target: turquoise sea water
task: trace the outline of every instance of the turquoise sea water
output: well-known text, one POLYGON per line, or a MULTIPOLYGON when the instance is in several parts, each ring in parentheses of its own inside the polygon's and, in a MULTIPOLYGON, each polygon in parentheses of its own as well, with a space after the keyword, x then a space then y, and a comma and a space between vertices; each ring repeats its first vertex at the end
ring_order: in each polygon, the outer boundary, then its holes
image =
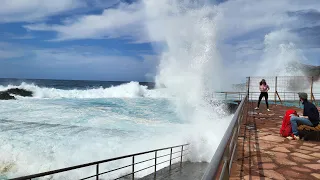
MULTIPOLYGON (((150 150, 189 142, 193 144, 193 155, 188 158, 194 161, 209 161, 213 153, 213 149, 218 142, 220 137, 214 135, 214 128, 222 130, 232 117, 222 113, 217 122, 199 124, 201 116, 198 123, 186 122, 186 114, 177 111, 177 107, 172 100, 163 90, 141 85, 136 82, 131 82, 122 84, 118 82, 114 85, 109 82, 85 82, 40 80, 36 81, 15 81, 11 83, 7 80, 2 80, 0 91, 15 87, 27 89, 34 92, 34 97, 22 97, 16 96, 17 100, 0 101, 0 175, 5 178, 9 178, 47 171, 74 165, 150 150)), ((91 173, 94 169, 80 171, 62 175, 53 179, 76 179, 91 173)), ((117 162, 105 166, 105 168, 117 167, 127 162, 117 162)), ((144 172, 141 176, 148 173, 144 172)))

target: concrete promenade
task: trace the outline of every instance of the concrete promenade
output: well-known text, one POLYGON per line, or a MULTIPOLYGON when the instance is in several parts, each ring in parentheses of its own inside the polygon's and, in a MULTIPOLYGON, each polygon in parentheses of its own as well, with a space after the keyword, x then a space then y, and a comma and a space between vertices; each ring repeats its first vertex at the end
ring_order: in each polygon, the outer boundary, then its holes
POLYGON ((263 103, 258 111, 254 110, 255 104, 249 103, 248 111, 243 121, 238 141, 237 156, 234 160, 231 173, 231 179, 236 180, 243 179, 258 180, 262 179, 266 180, 270 179, 285 180, 296 180, 303 179, 307 180, 320 179, 320 142, 297 140, 289 140, 280 136, 279 132, 284 114, 287 109, 294 109, 298 111, 298 113, 302 113, 302 110, 294 107, 287 107, 279 105, 271 105, 271 112, 267 112, 264 104, 263 103))

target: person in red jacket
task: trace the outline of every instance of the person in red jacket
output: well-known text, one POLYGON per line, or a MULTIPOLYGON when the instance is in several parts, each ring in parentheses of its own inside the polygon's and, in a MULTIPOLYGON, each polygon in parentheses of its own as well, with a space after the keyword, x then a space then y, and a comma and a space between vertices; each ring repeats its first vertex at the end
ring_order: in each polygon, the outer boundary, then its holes
POLYGON ((293 135, 292 128, 290 120, 291 116, 298 116, 297 112, 295 110, 291 109, 290 109, 288 110, 287 110, 284 117, 283 118, 282 127, 281 125, 280 131, 280 135, 289 139, 293 139, 294 136, 293 135))

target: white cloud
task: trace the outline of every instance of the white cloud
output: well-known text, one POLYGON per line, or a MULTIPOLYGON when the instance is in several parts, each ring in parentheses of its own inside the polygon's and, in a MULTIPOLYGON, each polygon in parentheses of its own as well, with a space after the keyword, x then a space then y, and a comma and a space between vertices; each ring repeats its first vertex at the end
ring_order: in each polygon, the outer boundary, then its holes
POLYGON ((292 28, 309 26, 310 24, 304 21, 300 21, 296 16, 291 16, 287 13, 289 12, 316 10, 320 10, 320 1, 314 0, 303 1, 295 0, 281 0, 283 1, 271 0, 256 1, 246 0, 235 0, 231 1, 228 1, 219 5, 218 10, 219 8, 220 14, 217 24, 218 24, 219 34, 223 38, 231 38, 243 35, 247 33, 253 33, 260 30, 267 30, 271 31, 280 28, 292 28))
MULTIPOLYGON (((96 54, 94 53, 83 51, 80 49, 43 49, 34 51, 35 56, 32 63, 40 67, 44 70, 41 74, 46 74, 46 69, 50 69, 60 72, 58 73, 54 73, 56 77, 62 74, 68 74, 69 71, 74 73, 72 78, 89 79, 119 80, 145 80, 147 74, 152 73, 152 69, 154 69, 155 63, 155 59, 151 59, 136 58, 131 56, 119 55, 96 54)), ((66 79, 71 77, 65 76, 66 79)))
POLYGON ((75 10, 93 8, 100 8, 107 7, 114 4, 120 0, 110 0, 106 1, 100 0, 0 0, 0 23, 15 22, 31 22, 43 20, 50 16, 57 15, 71 11, 75 10))
POLYGON ((85 6, 85 3, 81 1, 71 0, 1 0, 0 13, 0 22, 10 22, 33 21, 43 19, 49 16, 85 6))
POLYGON ((27 49, 28 50, 29 49, 22 46, 15 46, 14 44, 3 42, 0 41, 0 60, 4 60, 12 58, 17 58, 22 57, 28 55, 27 49))
POLYGON ((59 48, 42 48, 30 46, 24 46, 19 44, 15 44, 0 42, 0 76, 5 77, 18 77, 29 77, 29 72, 33 74, 32 78, 62 78, 66 79, 70 78, 87 79, 94 79, 119 80, 143 80, 147 74, 154 73, 157 62, 156 55, 152 55, 143 53, 139 56, 135 57, 123 54, 124 50, 120 52, 116 49, 107 49, 95 46, 74 46, 59 48), (72 76, 68 73, 72 71, 72 76))
MULTIPOLYGON (((157 0, 142 0, 135 3, 129 4, 124 3, 114 8, 105 9, 101 14, 74 16, 69 17, 61 23, 55 24, 43 23, 35 23, 26 25, 25 28, 31 31, 52 31, 58 34, 53 40, 60 41, 82 39, 125 38, 129 39, 133 42, 149 42, 162 41, 168 44, 174 45, 174 50, 179 58, 188 58, 187 56, 193 53, 200 56, 196 49, 201 49, 201 42, 195 49, 195 41, 200 40, 205 42, 207 37, 213 37, 212 45, 217 46, 225 64, 234 62, 239 69, 242 62, 246 68, 262 57, 269 39, 264 35, 273 36, 272 32, 278 32, 282 30, 314 26, 318 24, 313 21, 303 21, 298 17, 288 13, 299 11, 307 12, 311 10, 315 12, 320 10, 320 1, 316 0, 301 1, 297 0, 263 0, 259 1, 245 0, 230 0, 215 6, 198 6, 187 2, 195 2, 190 0, 181 1, 157 0), (182 48, 190 51, 188 53, 180 52, 182 48), (209 33, 209 36, 200 36, 201 33, 209 33), (212 31, 208 31, 211 27, 212 31)), ((302 37, 292 36, 285 31, 270 39, 277 49, 280 44, 293 42, 298 47, 302 37)), ((77 8, 83 6, 82 4, 74 4, 65 9, 77 8)))
POLYGON ((34 24, 24 26, 29 30, 40 31, 56 31, 58 34, 57 40, 84 39, 106 38, 129 37, 135 36, 135 38, 139 38, 140 34, 144 34, 143 32, 142 26, 144 15, 140 8, 142 8, 140 4, 134 4, 130 5, 126 4, 122 4, 116 9, 107 9, 103 11, 101 15, 86 15, 78 17, 71 19, 70 18, 61 25, 34 24))
MULTIPOLYGON (((170 23, 169 19, 164 19, 164 17, 156 16, 160 12, 171 12, 170 18, 174 19, 181 18, 175 14, 184 13, 183 5, 173 5, 177 1, 149 1, 145 0, 130 4, 122 4, 115 9, 105 9, 100 15, 85 15, 69 19, 62 24, 56 24, 52 25, 44 24, 33 24, 25 26, 28 30, 43 31, 54 31, 58 33, 56 40, 87 39, 104 38, 115 38, 120 37, 133 39, 138 42, 157 41, 159 37, 150 37, 146 32, 146 26, 152 25, 160 34, 164 31, 170 30, 170 23), (159 27, 155 25, 160 21, 168 21, 168 27, 159 27)), ((285 27, 289 28, 294 27, 302 27, 310 25, 300 21, 294 16, 289 16, 287 12, 292 12, 304 10, 320 9, 320 2, 315 0, 311 0, 302 3, 297 0, 284 0, 280 1, 272 0, 257 1, 247 0, 230 0, 215 7, 215 11, 219 13, 218 17, 216 20, 217 32, 220 39, 232 38, 241 36, 247 33, 253 32, 264 29, 272 29, 285 27)), ((181 21, 188 21, 188 19, 180 19, 181 21)), ((179 21, 171 21, 176 23, 179 21)), ((197 10, 195 13, 199 13, 197 10)))

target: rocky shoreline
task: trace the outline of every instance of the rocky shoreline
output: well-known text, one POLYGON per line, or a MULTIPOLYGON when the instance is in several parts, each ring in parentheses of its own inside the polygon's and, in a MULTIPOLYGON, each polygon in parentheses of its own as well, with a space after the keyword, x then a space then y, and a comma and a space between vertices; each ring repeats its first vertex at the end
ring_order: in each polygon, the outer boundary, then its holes
POLYGON ((12 88, 10 89, 9 89, 5 91, 0 91, 0 100, 14 100, 16 99, 14 95, 16 95, 26 97, 31 97, 33 96, 33 92, 28 90, 17 88, 12 88))

